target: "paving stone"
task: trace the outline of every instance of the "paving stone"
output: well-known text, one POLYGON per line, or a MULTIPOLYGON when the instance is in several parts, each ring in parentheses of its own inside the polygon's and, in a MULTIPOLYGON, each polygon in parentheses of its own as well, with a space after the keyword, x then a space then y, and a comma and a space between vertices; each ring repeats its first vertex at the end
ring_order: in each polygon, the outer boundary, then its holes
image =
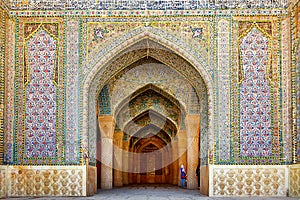
POLYGON ((199 190, 193 190, 183 189, 179 187, 170 185, 158 185, 135 185, 116 188, 109 190, 98 190, 98 193, 93 196, 89 197, 54 197, 48 198, 42 197, 20 198, 7 198, 10 200, 20 200, 26 199, 30 200, 34 199, 41 200, 300 200, 300 198, 280 197, 208 197, 200 194, 199 190))

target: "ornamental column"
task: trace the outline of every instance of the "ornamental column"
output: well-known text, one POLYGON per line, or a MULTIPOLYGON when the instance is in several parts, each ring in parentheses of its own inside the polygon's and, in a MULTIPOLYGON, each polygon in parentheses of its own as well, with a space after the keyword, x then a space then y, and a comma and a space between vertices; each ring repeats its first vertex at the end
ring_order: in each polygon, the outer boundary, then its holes
POLYGON ((103 115, 98 117, 100 127, 101 137, 101 188, 104 189, 111 189, 113 186, 113 137, 115 125, 115 121, 113 117, 114 116, 107 116, 109 115, 103 116, 103 115))
POLYGON ((187 137, 187 188, 190 189, 197 189, 198 187, 198 183, 196 173, 196 169, 198 164, 199 146, 199 141, 200 121, 200 115, 187 115, 186 117, 187 137))

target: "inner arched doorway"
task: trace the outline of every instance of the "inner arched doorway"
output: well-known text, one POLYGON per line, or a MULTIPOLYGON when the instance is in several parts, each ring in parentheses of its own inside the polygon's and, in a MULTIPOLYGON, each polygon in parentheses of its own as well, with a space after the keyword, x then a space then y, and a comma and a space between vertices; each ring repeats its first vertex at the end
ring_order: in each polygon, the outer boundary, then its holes
MULTIPOLYGON (((93 81, 90 87, 90 94, 94 94, 93 90, 101 92, 97 97, 99 106, 99 96, 104 96, 103 91, 108 91, 108 101, 102 105, 110 107, 104 109, 97 107, 98 121, 101 136, 97 146, 101 148, 98 158, 102 162, 101 169, 101 187, 106 188, 110 188, 114 185, 130 184, 130 179, 129 170, 135 170, 132 172, 137 173, 136 169, 125 165, 126 159, 130 160, 129 145, 131 136, 124 129, 129 122, 136 116, 130 116, 130 112, 119 112, 123 109, 121 105, 130 108, 132 101, 135 97, 146 92, 140 89, 145 87, 146 85, 155 86, 153 90, 167 99, 171 99, 171 103, 179 108, 180 112, 174 114, 166 109, 160 109, 151 99, 151 109, 168 119, 177 129, 166 148, 172 148, 171 154, 173 155, 172 160, 177 157, 177 163, 167 169, 172 176, 171 180, 173 184, 178 183, 178 175, 180 163, 184 163, 188 171, 191 175, 190 180, 190 188, 195 187, 197 184, 196 177, 193 183, 192 178, 198 163, 199 153, 198 139, 201 132, 201 146, 206 149, 200 152, 200 156, 204 161, 207 160, 207 148, 208 144, 207 139, 209 122, 208 109, 209 107, 208 102, 209 97, 206 86, 198 71, 187 61, 169 49, 147 38, 141 40, 114 57, 108 64, 113 66, 122 61, 122 67, 116 67, 116 71, 98 75, 106 71, 104 69, 95 75, 95 80, 99 77, 98 86, 93 86, 97 81, 93 81), (142 84, 127 78, 130 73, 134 78, 141 77, 139 80, 143 80, 142 84), (114 152, 123 151, 129 153, 119 154, 114 152), (119 177, 122 181, 117 182, 116 177, 119 177), (143 72, 139 75, 141 67, 143 72), (102 112, 109 109, 108 113, 102 112), (132 86, 126 83, 134 83, 132 86), (134 48, 135 45, 140 48, 134 48), (121 117, 117 116, 122 113, 121 117), (194 75, 189 76, 189 73, 194 75)), ((93 120, 92 116, 89 120, 91 128, 93 120)), ((140 114, 145 111, 143 109, 134 114, 140 114)), ((94 143, 90 142, 89 145, 91 150, 94 143)), ((89 95, 90 102, 94 101, 89 95)), ((90 141, 93 139, 89 136, 90 141)))
POLYGON ((133 176, 132 181, 133 184, 138 183, 143 183, 141 184, 150 183, 168 183, 169 174, 168 171, 169 166, 164 166, 163 161, 164 158, 168 158, 170 156, 168 152, 160 151, 162 145, 167 145, 165 144, 160 144, 163 143, 161 139, 155 136, 152 136, 147 139, 142 139, 146 141, 138 141, 142 144, 137 144, 134 149, 139 157, 136 159, 134 159, 133 166, 138 166, 138 173, 134 173, 130 176, 133 176), (140 148, 136 146, 141 146, 140 148))
MULTIPOLYGON (((100 131, 100 136, 103 133, 109 135, 113 146, 112 154, 113 158, 112 171, 113 178, 112 182, 112 186, 122 186, 126 184, 149 183, 165 183, 177 185, 179 181, 179 168, 182 164, 193 171, 196 169, 198 163, 199 147, 198 143, 200 131, 200 105, 198 96, 193 86, 179 73, 160 61, 152 57, 144 57, 133 63, 110 79, 100 92, 98 99, 98 115, 100 131), (135 88, 130 93, 122 87, 135 88), (110 118, 110 126, 105 125, 108 118, 110 118), (122 100, 120 94, 128 93, 122 100), (111 109, 113 113, 106 113, 111 109), (139 83, 131 83, 134 81, 139 83)), ((107 139, 100 141, 98 148, 99 153, 104 149, 103 144, 107 145, 107 139)), ((102 161, 107 158, 108 151, 105 155, 100 153, 99 161, 106 167, 102 161)), ((189 188, 197 188, 196 182, 191 178, 189 188)), ((101 178, 102 187, 107 180, 101 178)), ((101 176, 108 171, 101 169, 101 176)))

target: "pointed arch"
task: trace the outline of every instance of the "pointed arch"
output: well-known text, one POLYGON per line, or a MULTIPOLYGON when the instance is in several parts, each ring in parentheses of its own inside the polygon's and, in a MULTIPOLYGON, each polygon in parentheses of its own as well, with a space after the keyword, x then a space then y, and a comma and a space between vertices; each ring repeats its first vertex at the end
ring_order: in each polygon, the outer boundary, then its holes
MULTIPOLYGON (((96 117, 94 116, 96 104, 97 89, 105 84, 105 80, 110 78, 112 71, 108 68, 110 63, 113 61, 120 52, 128 50, 138 42, 144 39, 150 40, 162 46, 170 51, 172 55, 180 57, 181 61, 185 61, 185 66, 180 69, 181 74, 182 72, 188 73, 185 76, 193 85, 200 99, 200 102, 202 117, 200 121, 201 125, 201 133, 204 134, 202 138, 204 139, 208 146, 209 150, 202 155, 207 161, 207 153, 210 152, 210 157, 213 157, 213 143, 214 133, 213 129, 214 125, 214 105, 213 82, 212 78, 209 74, 206 69, 209 65, 205 61, 205 59, 202 60, 191 52, 191 48, 179 45, 182 41, 179 40, 171 41, 166 38, 162 37, 164 31, 159 29, 159 35, 154 29, 145 27, 139 34, 135 34, 129 39, 123 41, 122 45, 113 46, 107 54, 99 54, 99 59, 95 62, 87 63, 87 68, 89 69, 89 73, 85 77, 83 81, 83 104, 82 108, 83 112, 82 116, 82 153, 88 155, 92 160, 95 156, 96 136, 95 138, 96 117)), ((117 71, 122 70, 123 66, 123 62, 118 66, 114 66, 114 70, 117 71)), ((134 56, 134 53, 130 56, 134 56)))
POLYGON ((131 94, 123 99, 116 107, 115 110, 115 116, 117 116, 124 105, 128 104, 130 101, 148 90, 152 90, 160 94, 165 97, 169 100, 175 105, 185 114, 187 113, 184 105, 180 102, 171 94, 160 88, 160 87, 153 84, 148 84, 141 87, 131 94))
POLYGON ((132 147, 141 140, 149 138, 155 136, 159 138, 166 143, 165 144, 165 145, 169 144, 172 139, 170 135, 163 130, 160 129, 160 128, 153 124, 151 124, 149 125, 144 127, 131 136, 130 141, 130 146, 128 147, 132 146, 132 147), (151 130, 160 131, 159 133, 163 133, 161 134, 153 134, 151 130), (142 137, 136 137, 137 134, 138 136, 140 132, 144 132, 144 136, 142 137), (136 140, 134 139, 137 138, 136 140), (153 135, 151 135, 152 133, 153 135), (164 136, 166 137, 163 137, 164 136))
MULTIPOLYGON (((143 144, 142 145, 137 147, 137 149, 135 149, 135 152, 139 152, 140 153, 144 147, 149 146, 147 145, 151 144, 155 146, 159 149, 164 149, 162 150, 166 151, 166 148, 162 148, 166 145, 167 145, 163 140, 159 139, 155 141, 154 141, 150 139, 151 140, 148 140, 143 144), (161 141, 162 142, 157 142, 157 141, 161 141)), ((138 141, 141 142, 141 140, 138 141)))
MULTIPOLYGON (((127 132, 128 128, 133 124, 135 124, 134 120, 135 121, 139 119, 144 117, 143 116, 149 113, 151 113, 155 115, 159 118, 163 120, 160 120, 163 122, 165 118, 167 124, 168 123, 171 124, 175 129, 177 132, 178 128, 178 124, 171 119, 166 116, 165 116, 159 112, 155 111, 157 110, 152 109, 148 109, 144 111, 133 118, 124 123, 125 125, 123 127, 123 131, 126 132, 127 132)), ((151 124, 153 124, 152 122, 151 124)))
POLYGON ((268 39, 268 53, 267 64, 265 68, 266 70, 266 76, 269 82, 269 84, 273 84, 272 75, 272 53, 273 49, 272 45, 273 41, 272 37, 268 32, 263 29, 255 22, 253 22, 250 27, 249 29, 248 29, 240 35, 238 39, 239 39, 239 69, 238 73, 239 83, 240 85, 244 80, 244 70, 242 64, 242 59, 243 61, 241 50, 241 45, 246 38, 250 38, 248 37, 253 31, 257 30, 261 33, 262 37, 264 37, 268 39))

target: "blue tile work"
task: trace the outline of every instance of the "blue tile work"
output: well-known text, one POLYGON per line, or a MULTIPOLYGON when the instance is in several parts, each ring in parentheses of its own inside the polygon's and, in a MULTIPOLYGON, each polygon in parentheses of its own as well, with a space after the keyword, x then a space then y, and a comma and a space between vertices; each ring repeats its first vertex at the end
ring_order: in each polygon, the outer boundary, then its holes
POLYGON ((277 63, 279 58, 276 57, 278 40, 274 40, 272 36, 277 36, 278 30, 277 26, 273 24, 264 22, 239 22, 238 53, 234 52, 239 60, 237 67, 238 73, 232 76, 234 81, 232 93, 233 108, 231 125, 233 126, 231 140, 232 155, 231 158, 233 163, 250 164, 280 164, 284 163, 283 156, 281 127, 278 126, 280 118, 281 103, 281 97, 279 94, 279 80, 275 78, 279 73, 279 69, 277 63))
POLYGON ((80 109, 80 89, 81 91, 80 82, 81 74, 80 51, 80 38, 81 34, 80 30, 81 24, 82 26, 81 20, 72 20, 70 21, 65 21, 65 24, 67 33, 65 36, 65 64, 67 67, 65 68, 66 72, 65 82, 66 86, 66 96, 65 100, 66 120, 65 136, 66 140, 65 145, 65 159, 66 163, 71 164, 79 164, 80 160, 80 154, 77 152, 80 152, 80 120, 81 116, 80 109))
POLYGON ((11 9, 20 10, 24 9, 29 10, 88 10, 92 9, 99 10, 184 10, 207 9, 219 9, 248 8, 282 8, 287 6, 287 0, 276 1, 264 0, 254 0, 250 1, 242 0, 178 0, 57 0, 41 0, 37 2, 36 0, 30 0, 26 1, 22 0, 13 0, 8 3, 8 5, 11 9))
POLYGON ((98 98, 99 110, 99 114, 102 115, 110 115, 112 114, 111 111, 110 97, 109 90, 109 86, 107 85, 105 85, 102 89, 100 93, 98 98))
POLYGON ((219 18, 216 25, 217 27, 217 37, 216 35, 217 43, 217 54, 216 73, 215 77, 218 90, 216 90, 217 94, 217 98, 218 108, 216 112, 219 117, 218 122, 216 128, 218 128, 218 133, 215 137, 216 143, 217 148, 220 149, 219 154, 216 155, 216 161, 225 163, 230 160, 230 65, 231 67, 230 59, 231 55, 230 48, 231 48, 230 43, 231 43, 230 39, 231 24, 230 19, 223 18, 219 18))
POLYGON ((208 100, 207 88, 204 88, 204 89, 200 94, 198 93, 200 101, 201 114, 200 115, 200 160, 200 165, 207 165, 211 163, 210 161, 212 161, 212 157, 209 156, 212 155, 208 153, 209 149, 211 149, 210 144, 211 144, 210 140, 212 136, 209 136, 209 132, 207 131, 208 127, 209 120, 208 113, 209 115, 208 100))
POLYGON ((55 72, 54 70, 56 62, 52 61, 57 59, 56 49, 57 47, 57 40, 49 35, 45 30, 41 29, 33 37, 28 40, 26 52, 27 52, 26 62, 28 65, 28 75, 25 71, 26 82, 26 86, 25 121, 25 155, 26 159, 31 158, 36 158, 55 157, 57 145, 56 140, 56 108, 56 93, 57 87, 53 80, 55 72))
POLYGON ((243 38, 241 45, 241 60, 243 68, 243 75, 240 86, 240 152, 241 156, 248 156, 252 157, 257 156, 272 156, 272 149, 271 145, 272 137, 272 126, 271 119, 272 121, 271 108, 271 91, 270 82, 267 78, 268 76, 266 70, 268 63, 269 40, 257 29, 253 28, 246 37, 243 38))
POLYGON ((22 19, 17 21, 16 42, 17 49, 15 53, 16 57, 15 96, 15 116, 14 137, 13 146, 14 150, 13 154, 14 164, 30 165, 41 164, 62 164, 64 159, 63 152, 64 148, 58 148, 64 145, 64 136, 63 132, 64 116, 64 93, 63 70, 63 66, 57 63, 63 63, 62 57, 63 45, 59 45, 63 38, 64 33, 63 23, 59 23, 56 19, 50 19, 48 23, 38 22, 27 23, 27 20, 22 19))
MULTIPOLYGON (((229 145, 230 143, 230 150, 234 150, 237 147, 239 150, 239 154, 233 154, 235 153, 230 154, 230 161, 229 161, 225 163, 215 162, 215 164, 237 164, 235 163, 242 164, 280 164, 280 160, 279 162, 272 159, 275 158, 267 155, 274 155, 277 152, 272 149, 272 152, 268 151, 266 151, 264 155, 258 155, 258 153, 254 155, 255 159, 251 160, 251 159, 248 158, 251 157, 251 155, 244 152, 240 151, 241 149, 239 145, 245 145, 246 140, 240 139, 242 140, 235 140, 235 135, 230 135, 233 137, 229 138, 232 142, 227 144, 229 145), (242 152, 247 158, 248 159, 241 160, 237 158, 242 152), (239 143, 240 141, 245 143, 239 143), (258 161, 259 162, 254 162, 254 161, 258 161), (265 157, 266 155, 269 157, 265 157)), ((24 79, 25 78, 30 78, 28 77, 23 77, 22 74, 21 66, 23 66, 22 59, 22 50, 23 41, 20 39, 23 35, 18 32, 19 28, 21 29, 24 27, 22 22, 22 26, 16 28, 17 33, 16 38, 19 43, 19 45, 16 51, 16 57, 18 60, 16 63, 17 68, 16 66, 17 77, 15 83, 17 87, 16 88, 16 108, 19 109, 16 113, 16 117, 23 115, 24 109, 22 111, 22 102, 20 102, 23 93, 22 87, 24 87, 20 84, 24 79), (20 37, 19 39, 18 37, 19 35, 20 37), (20 51, 19 53, 17 52, 20 51)), ((69 67, 77 67, 71 63, 79 64, 78 63, 78 59, 81 60, 86 58, 82 58, 84 55, 84 48, 85 44, 75 44, 76 43, 83 43, 83 41, 87 41, 84 38, 82 42, 81 40, 77 38, 78 34, 74 32, 72 36, 70 33, 70 38, 68 37, 63 38, 68 40, 70 41, 63 41, 65 42, 63 43, 68 45, 68 47, 64 47, 66 51, 67 50, 71 50, 72 51, 77 49, 75 48, 80 48, 79 52, 80 52, 78 56, 74 51, 74 60, 72 60, 72 54, 68 55, 67 62, 64 64, 68 63, 67 68, 68 66, 68 70, 64 70, 69 73, 69 77, 73 73, 72 70, 73 70, 77 71, 74 73, 79 73, 80 75, 80 69, 69 69, 69 67), (73 46, 72 42, 72 40, 74 38, 76 39, 73 46), (77 41, 80 40, 79 42, 77 41)), ((211 141, 209 138, 211 137, 210 134, 205 134, 201 136, 201 164, 207 164, 207 157, 212 153, 210 152, 209 151, 209 155, 207 150, 211 148, 207 146, 212 145, 217 141, 211 141)), ((101 110, 100 109, 100 114, 111 114, 109 95, 109 88, 106 84, 100 94, 99 99, 103 100, 105 109, 101 110)), ((111 52, 115 47, 119 45, 123 45, 122 42, 127 41, 119 39, 123 37, 128 37, 129 34, 123 34, 125 35, 117 34, 117 39, 109 45, 110 46, 104 47, 103 46, 98 50, 104 54, 111 52)), ((211 116, 211 112, 209 112, 210 107, 209 109, 208 105, 212 105, 207 103, 208 102, 207 90, 203 94, 199 94, 199 99, 202 104, 204 104, 200 106, 204 109, 200 112, 203 113, 209 113, 211 116)), ((189 46, 185 43, 175 37, 171 37, 174 36, 167 31, 166 31, 165 35, 171 43, 178 44, 181 46, 186 45, 186 46, 185 50, 189 50, 189 46)), ((208 128, 207 129, 208 124, 211 126, 209 119, 209 115, 203 114, 205 115, 201 115, 201 129, 201 133, 205 133, 208 128)), ((66 90, 66 94, 71 94, 72 92, 71 88, 75 89, 81 82, 80 78, 79 77, 78 82, 79 83, 74 83, 67 86, 61 86, 66 90)), ((78 116, 82 114, 82 110, 78 111, 72 111, 74 110, 71 111, 76 113, 66 113, 65 117, 73 116, 72 119, 74 119, 79 120, 78 123, 80 123, 80 116, 78 116)), ((45 158, 47 159, 43 159, 33 164, 57 164, 58 162, 57 160, 52 160, 45 158)), ((70 28, 70 30, 74 29, 78 30, 79 25, 76 21, 78 19, 71 19, 75 22, 69 23, 68 28, 70 28)), ((215 147, 216 149, 215 150, 217 153, 222 152, 226 152, 222 150, 228 150, 227 146, 223 145, 221 145, 225 143, 220 143, 220 146, 215 147)), ((159 28, 146 27, 150 30, 156 30, 154 31, 156 35, 163 35, 163 31, 162 29, 158 27, 159 28)), ((198 55, 196 54, 201 50, 200 46, 199 49, 193 50, 195 49, 190 49, 190 54, 197 55, 197 56, 194 57, 200 60, 202 60, 199 58, 202 58, 199 53, 198 55)), ((129 33, 133 35, 142 33, 146 30, 142 29, 133 29, 135 30, 129 33)), ((18 121, 17 119, 16 123, 16 127, 15 131, 20 128, 21 130, 22 126, 22 120, 18 121)), ((14 163, 18 164, 20 160, 21 163, 22 162, 21 158, 17 158, 19 152, 15 152, 15 156, 16 162, 14 163)), ((73 97, 68 97, 66 101, 66 105, 70 106, 69 100, 77 99, 74 95, 74 99, 73 97)), ((235 112, 234 107, 238 108, 239 110, 239 105, 232 104, 230 110, 231 112, 235 112)), ((267 143, 268 143, 270 138, 270 134, 268 133, 266 137, 261 137, 261 139, 267 138, 263 141, 267 143)), ((18 139, 22 139, 21 131, 17 133, 15 142, 15 144, 18 139)), ((68 156, 71 159, 75 158, 72 152, 70 151, 64 156, 68 156)), ((216 117, 220 117, 218 122, 215 123, 221 123, 227 120, 224 120, 226 119, 219 116, 216 117)), ((122 20, 125 20, 120 17, 119 21, 114 21, 114 24, 121 23, 123 23, 122 20)), ((231 118, 232 121, 228 120, 228 123, 232 124, 236 123, 235 119, 231 118)), ((175 20, 182 21, 187 20, 187 18, 183 17, 179 18, 175 20)), ((84 23, 95 20, 96 19, 91 19, 86 18, 84 23)), ((214 37, 211 38, 211 43, 216 44, 214 37)), ((139 21, 146 20, 146 18, 142 19, 132 19, 133 21, 135 20, 139 21)), ((224 138, 228 140, 227 136, 228 136, 225 131, 224 134, 224 138)), ((43 20, 46 21, 51 21, 51 20, 50 16, 49 18, 43 20)), ((81 132, 80 126, 79 124, 77 131, 81 132)), ((81 69, 89 71, 90 70, 87 65, 86 69, 81 69)), ((66 144, 61 142, 61 139, 59 139, 59 144, 66 144)), ((264 145, 259 146, 258 144, 257 148, 263 147, 264 149, 264 145)), ((227 159, 227 155, 223 154, 222 156, 227 159)), ((276 105, 279 110, 281 109, 279 105, 278 104, 276 105)), ((209 89, 208 91, 211 92, 216 92, 213 90, 209 89)), ((61 131, 57 131, 56 134, 61 134, 61 131)), ((20 155, 24 155, 22 153, 22 148, 20 151, 20 155)), ((81 102, 77 102, 79 108, 81 102)), ((18 150, 18 146, 16 146, 14 150, 18 150)), ((32 163, 28 163, 24 162, 21 164, 30 164, 32 163)), ((82 92, 80 91, 79 90, 77 95, 78 95, 82 92)), ((241 118, 240 117, 238 113, 237 119, 241 118)), ((71 117, 68 123, 71 124, 71 117)), ((219 134, 214 138, 218 139, 219 134)), ((298 152, 298 158, 300 154, 300 153, 299 149, 298 152)), ((214 65, 214 63, 215 62, 211 62, 211 65, 214 65)), ((274 159, 282 158, 279 156, 274 159)), ((298 50, 297 56, 299 57, 299 52, 298 50)), ((283 141, 279 140, 281 145, 283 141)), ((229 45, 233 45, 231 43, 232 41, 231 40, 229 45)), ((22 16, 18 19, 22 20, 22 16)), ((212 61, 213 61, 214 57, 213 55, 212 57, 212 61)), ((215 90, 219 90, 218 86, 215 90)), ((231 24, 230 23, 229 25, 225 27, 231 26, 231 24)), ((229 67, 231 67, 232 63, 231 62, 229 67)), ((67 121, 68 120, 64 121, 67 125, 67 121)), ((219 35, 215 33, 215 35, 219 36, 221 35, 219 35)), ((216 99, 220 97, 221 96, 217 96, 216 99)), ((57 113, 61 116, 62 116, 59 112, 57 113)), ((63 119, 60 117, 58 117, 58 119, 63 119)), ((213 158, 211 157, 208 159, 210 160, 213 158)), ((100 19, 99 24, 102 22, 100 19)), ((225 41, 224 44, 226 43, 227 45, 227 41, 225 41)), ((227 70, 223 73, 226 74, 227 70)), ((299 86, 297 91, 298 92, 299 92, 299 86)), ((233 98, 237 97, 238 96, 233 96, 233 98)), ((237 135, 241 134, 240 133, 239 131, 237 135)), ((76 139, 82 139, 80 138, 73 138, 76 139)), ((27 17, 26 20, 30 20, 27 17)), ((208 18, 204 19, 208 21, 208 18)), ((214 33, 214 29, 210 29, 213 31, 214 33)), ((81 96, 77 98, 81 98, 83 96, 81 96)), ((67 112, 67 110, 65 107, 65 111, 67 112)), ((65 128, 69 126, 67 126, 63 128, 67 129, 65 128)), ((68 149, 73 151, 70 147, 70 149, 68 149)), ((77 150, 76 150, 73 152, 77 152, 77 150)), ((163 19, 166 20, 170 20, 168 19, 163 19)), ((230 16, 226 17, 230 18, 230 16)), ((107 19, 105 20, 109 20, 111 19, 107 19)), ((231 34, 231 32, 227 33, 231 34)), ((65 129, 65 133, 66 135, 66 131, 65 129)), ((246 135, 249 133, 245 133, 246 135)), ((298 137, 300 137, 299 135, 298 133, 298 137)), ((59 136, 60 138, 63 136, 59 136)), ((298 142, 299 140, 300 138, 298 138, 298 142)), ((148 32, 152 33, 151 31, 148 32)), ((231 38, 231 35, 230 36, 229 38, 231 38)), ((232 70, 235 72, 237 71, 232 70)), ((82 125, 85 126, 86 124, 82 125)), ((222 140, 222 137, 221 139, 218 140, 222 140)), ((276 38, 275 35, 274 38, 276 38)), ((69 83, 69 81, 66 82, 69 83)), ((278 150, 280 150, 279 147, 278 150)), ((87 36, 82 36, 85 37, 87 36)), ((90 65, 93 66, 95 65, 90 65)), ((299 71, 299 66, 298 69, 299 71)), ((59 94, 57 97, 58 98, 59 94)), ((59 105, 61 104, 60 102, 59 105)), ((71 104, 74 105, 76 104, 71 104)), ((299 125, 299 120, 298 123, 299 125)), ((226 140, 222 141, 223 142, 226 140)))

